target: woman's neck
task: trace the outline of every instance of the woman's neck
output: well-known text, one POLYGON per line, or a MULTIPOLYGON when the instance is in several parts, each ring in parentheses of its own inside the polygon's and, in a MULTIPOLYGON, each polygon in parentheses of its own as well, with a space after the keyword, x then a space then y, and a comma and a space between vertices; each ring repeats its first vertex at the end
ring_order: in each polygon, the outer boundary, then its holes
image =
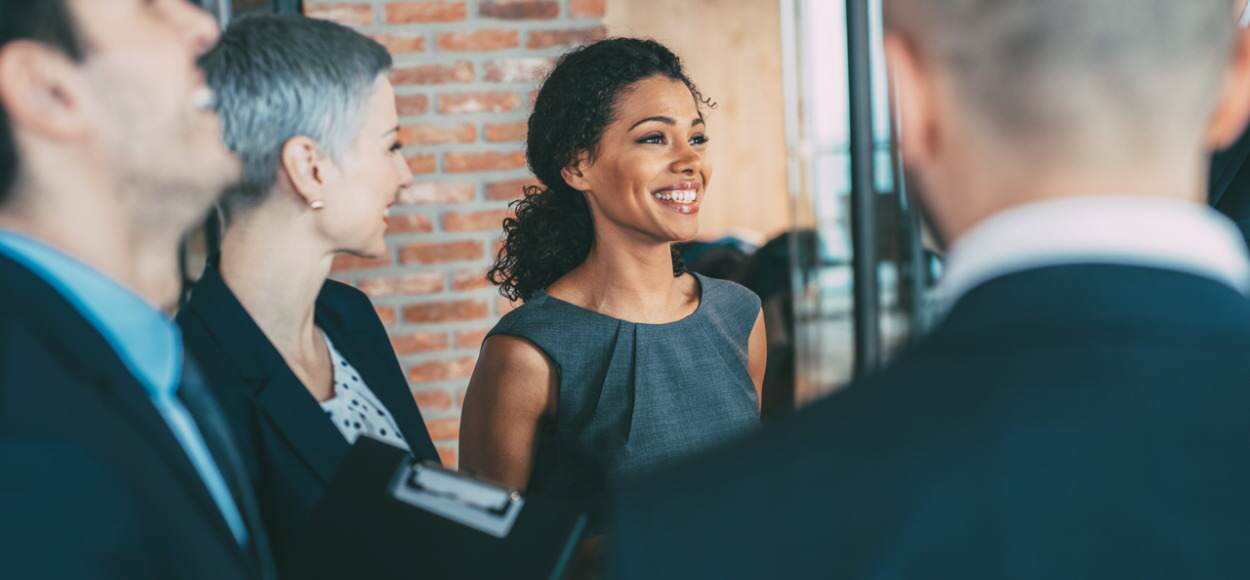
POLYGON ((231 226, 222 240, 220 268, 223 279, 265 335, 288 360, 311 360, 322 350, 314 323, 315 301, 331 269, 334 254, 319 248, 318 244, 297 233, 265 224, 244 222, 231 226))
POLYGON ((674 277, 671 244, 639 243, 597 236, 596 241, 584 262, 554 284, 548 291, 555 297, 616 318, 644 323, 665 323, 683 318, 697 307, 698 289, 691 277, 674 277))

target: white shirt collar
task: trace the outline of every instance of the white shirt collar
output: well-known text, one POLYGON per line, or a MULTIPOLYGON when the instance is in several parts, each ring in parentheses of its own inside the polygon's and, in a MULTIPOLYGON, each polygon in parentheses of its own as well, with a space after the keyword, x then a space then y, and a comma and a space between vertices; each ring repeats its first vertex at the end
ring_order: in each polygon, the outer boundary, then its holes
POLYGON ((1173 199, 1132 196, 1069 197, 1033 203, 998 213, 973 227, 953 245, 945 260, 943 277, 936 290, 939 307, 943 312, 974 287, 1003 275, 1035 268, 1073 263, 1095 263, 1137 265, 1187 272, 1219 280, 1244 293, 1250 292, 1250 259, 1239 231, 1227 218, 1204 205, 1173 199))

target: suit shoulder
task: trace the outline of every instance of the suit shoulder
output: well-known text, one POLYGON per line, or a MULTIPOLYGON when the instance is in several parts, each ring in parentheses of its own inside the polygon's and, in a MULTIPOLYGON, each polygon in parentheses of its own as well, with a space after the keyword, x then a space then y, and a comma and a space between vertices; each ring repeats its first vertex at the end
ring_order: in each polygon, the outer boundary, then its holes
MULTIPOLYGON (((7 316, 0 319, 0 392, 10 393, 4 396, 5 401, 20 388, 10 392, 10 387, 21 387, 30 377, 41 374, 42 361, 46 358, 40 354, 45 350, 32 332, 19 320, 7 316)), ((0 404, 0 409, 5 405, 0 404)))
POLYGON ((51 339, 47 333, 36 331, 34 326, 40 322, 26 319, 22 316, 6 316, 0 310, 0 377, 10 376, 14 373, 19 373, 23 376, 37 376, 42 373, 51 372, 60 372, 60 365, 56 363, 57 357, 73 351, 72 337, 51 339))

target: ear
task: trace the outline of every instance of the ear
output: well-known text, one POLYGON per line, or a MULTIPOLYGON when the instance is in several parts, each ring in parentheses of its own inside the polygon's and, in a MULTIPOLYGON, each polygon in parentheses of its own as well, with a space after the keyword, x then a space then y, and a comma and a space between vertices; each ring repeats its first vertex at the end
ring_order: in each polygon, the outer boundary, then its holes
POLYGON ((1208 150, 1216 150, 1228 147, 1242 135, 1250 118, 1250 29, 1238 27, 1230 65, 1225 74, 1224 84, 1215 108, 1207 127, 1204 144, 1208 150))
POLYGON ((79 141, 90 135, 91 117, 83 98, 87 93, 81 74, 73 62, 61 52, 37 42, 17 40, 0 47, 0 102, 13 126, 59 141, 79 141))
POLYGON ((280 173, 285 176, 295 194, 303 205, 311 206, 316 202, 324 203, 329 185, 337 169, 329 159, 322 155, 316 141, 304 136, 296 136, 288 140, 282 147, 280 157, 280 173))
POLYGON ((592 189, 588 175, 592 165, 590 161, 588 152, 584 151, 579 153, 574 163, 562 170, 561 175, 568 185, 578 191, 588 191, 592 189))
POLYGON ((937 155, 940 141, 939 120, 936 115, 936 93, 930 70, 920 58, 909 41, 893 33, 887 33, 883 40, 889 75, 891 94, 895 100, 898 122, 899 146, 904 160, 915 165, 925 165, 937 155))

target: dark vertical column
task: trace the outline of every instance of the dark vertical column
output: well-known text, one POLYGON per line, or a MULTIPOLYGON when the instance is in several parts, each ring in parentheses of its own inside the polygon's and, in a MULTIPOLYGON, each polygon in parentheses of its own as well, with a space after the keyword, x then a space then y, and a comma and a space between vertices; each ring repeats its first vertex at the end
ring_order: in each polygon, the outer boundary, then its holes
POLYGON ((846 7, 848 49, 851 183, 851 230, 853 246, 853 272, 855 376, 861 376, 877 368, 881 362, 881 348, 875 193, 874 185, 869 18, 868 0, 847 0, 846 7))

